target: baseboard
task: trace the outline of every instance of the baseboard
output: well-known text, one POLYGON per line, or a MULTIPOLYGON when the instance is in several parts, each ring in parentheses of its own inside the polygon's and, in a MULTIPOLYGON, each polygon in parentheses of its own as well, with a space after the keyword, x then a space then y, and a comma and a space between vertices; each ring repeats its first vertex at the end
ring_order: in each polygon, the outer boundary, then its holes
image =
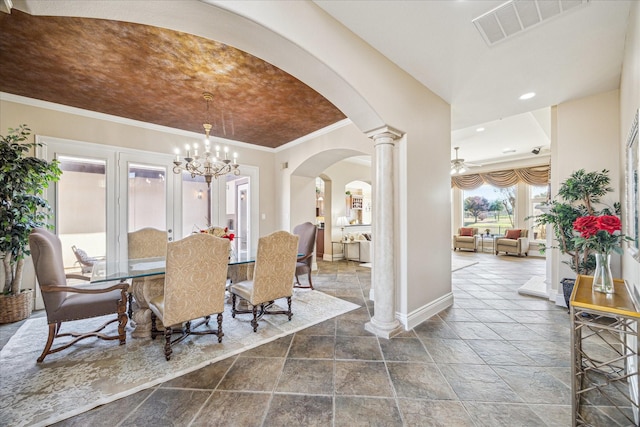
POLYGON ((454 300, 452 291, 426 305, 423 306, 413 311, 407 315, 403 315, 402 313, 396 313, 396 317, 403 325, 406 330, 410 330, 447 308, 453 305, 454 300))

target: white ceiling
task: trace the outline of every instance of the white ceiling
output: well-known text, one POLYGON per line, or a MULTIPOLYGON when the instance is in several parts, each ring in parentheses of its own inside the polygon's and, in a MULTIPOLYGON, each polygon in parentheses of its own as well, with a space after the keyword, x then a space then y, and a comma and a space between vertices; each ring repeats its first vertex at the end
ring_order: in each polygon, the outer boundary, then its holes
POLYGON ((453 147, 460 146, 460 157, 475 163, 488 164, 536 156, 530 153, 533 148, 543 146, 542 155, 549 150, 550 106, 619 87, 626 32, 631 1, 594 0, 489 47, 471 21, 505 2, 501 1, 467 0, 391 1, 313 0, 323 9, 450 104, 452 108, 452 159, 455 155, 453 147), (536 97, 525 101, 519 100, 519 95, 535 91, 536 97), (502 151, 509 148, 517 151, 506 156, 502 151), (485 132, 476 132, 477 127, 485 127, 485 132))

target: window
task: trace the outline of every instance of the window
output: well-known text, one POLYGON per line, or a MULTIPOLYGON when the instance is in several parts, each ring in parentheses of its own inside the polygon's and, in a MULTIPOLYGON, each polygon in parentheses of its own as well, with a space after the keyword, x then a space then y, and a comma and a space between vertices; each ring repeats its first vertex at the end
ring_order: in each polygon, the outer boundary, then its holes
POLYGON ((463 226, 468 226, 477 227, 480 233, 486 233, 489 229, 489 234, 500 235, 504 234, 505 230, 514 227, 514 209, 516 201, 516 187, 499 188, 485 184, 475 190, 463 190, 463 203, 462 208, 463 226))
MULTIPOLYGON (((529 186, 530 195, 529 202, 529 212, 530 216, 536 216, 541 214, 544 212, 539 208, 549 200, 549 190, 548 186, 529 186)), ((542 241, 546 240, 546 227, 542 225, 537 225, 534 219, 531 219, 531 235, 531 240, 537 240, 542 241)))

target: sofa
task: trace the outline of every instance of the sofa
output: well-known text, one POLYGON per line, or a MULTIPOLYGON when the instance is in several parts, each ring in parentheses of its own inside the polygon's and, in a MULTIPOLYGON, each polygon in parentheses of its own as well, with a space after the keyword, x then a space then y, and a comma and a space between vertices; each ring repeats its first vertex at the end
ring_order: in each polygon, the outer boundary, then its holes
POLYGON ((478 228, 470 227, 462 227, 458 229, 458 233, 453 235, 452 241, 453 243, 453 250, 459 250, 463 249, 472 250, 477 253, 478 228))
POLYGON ((497 256, 499 252, 504 252, 507 254, 514 254, 520 256, 524 255, 528 256, 529 247, 528 230, 524 229, 510 229, 506 231, 504 236, 496 238, 495 243, 495 253, 497 256))
POLYGON ((343 247, 344 255, 345 259, 354 260, 365 263, 372 262, 372 248, 371 233, 354 232, 345 234, 345 239, 343 247))

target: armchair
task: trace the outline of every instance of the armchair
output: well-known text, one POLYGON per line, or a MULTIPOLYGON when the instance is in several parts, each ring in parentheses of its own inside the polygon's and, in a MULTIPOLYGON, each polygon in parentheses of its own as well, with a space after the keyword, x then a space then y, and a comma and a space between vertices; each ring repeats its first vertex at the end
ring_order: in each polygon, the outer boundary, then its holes
POLYGON ((297 259, 295 275, 296 285, 294 286, 301 288, 309 288, 313 289, 312 279, 311 278, 313 254, 315 247, 317 232, 317 227, 309 221, 296 226, 293 231, 293 234, 299 236, 298 253, 304 255, 297 259), (307 274, 308 280, 308 286, 301 285, 298 277, 302 274, 307 274))
POLYGON ((496 239, 495 244, 495 252, 496 256, 500 252, 515 254, 519 256, 523 255, 528 256, 529 244, 528 233, 528 229, 511 229, 506 231, 505 236, 496 239))
POLYGON ((61 242, 57 236, 43 228, 35 228, 29 236, 29 244, 36 275, 43 297, 49 328, 48 338, 44 350, 36 362, 41 363, 47 355, 61 351, 86 338, 95 337, 106 340, 119 340, 121 346, 127 341, 125 329, 128 319, 126 313, 126 292, 129 284, 121 283, 110 286, 69 286, 66 281, 67 277, 89 280, 86 276, 74 275, 65 275, 62 254, 61 242), (108 321, 96 330, 84 333, 71 332, 60 333, 62 322, 84 319, 116 313, 116 317, 108 321), (118 335, 106 335, 100 332, 108 325, 114 322, 118 322, 118 335), (53 340, 62 337, 71 337, 75 339, 52 349, 53 340))
POLYGON ((257 332, 258 321, 264 314, 286 314, 290 321, 292 316, 291 305, 291 299, 293 292, 293 283, 296 267, 298 237, 285 231, 278 231, 259 239, 258 244, 253 280, 242 281, 231 286, 230 291, 232 295, 232 317, 235 318, 236 314, 245 313, 252 313, 253 317, 251 323, 254 332, 257 332), (269 310, 275 300, 282 298, 287 298, 288 310, 269 310), (236 310, 236 304, 237 296, 246 301, 253 307, 249 310, 236 310))
POLYGON ((173 345, 190 335, 215 334, 220 344, 223 336, 222 325, 227 275, 229 240, 206 234, 193 234, 181 240, 168 243, 167 247, 165 280, 162 294, 151 299, 148 304, 151 310, 151 335, 152 339, 161 334, 156 327, 157 318, 164 324, 165 345, 164 350, 166 360, 170 360, 173 345), (206 329, 194 331, 201 326, 208 325, 211 314, 217 314, 217 329, 206 329), (172 335, 176 327, 181 334, 178 338, 172 340, 172 335), (203 320, 192 326, 190 321, 204 317, 203 320))
POLYGON ((470 249, 477 253, 477 247, 478 229, 471 227, 468 228, 462 227, 458 229, 458 234, 453 235, 453 250, 460 249, 470 249))

